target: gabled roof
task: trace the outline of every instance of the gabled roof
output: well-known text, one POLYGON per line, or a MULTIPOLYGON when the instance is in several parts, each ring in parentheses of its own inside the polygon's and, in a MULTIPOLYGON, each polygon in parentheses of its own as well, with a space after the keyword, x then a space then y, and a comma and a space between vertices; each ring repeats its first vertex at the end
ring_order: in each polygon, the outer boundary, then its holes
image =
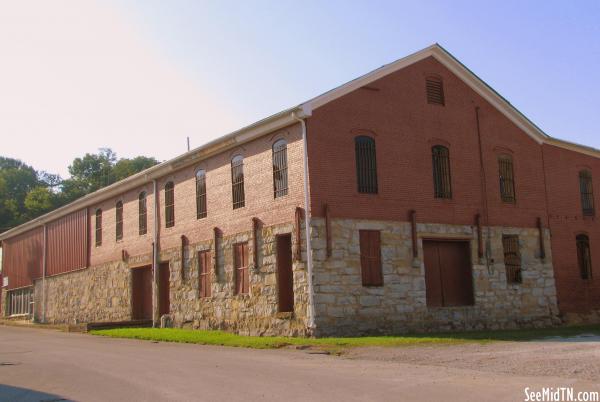
POLYGON ((424 49, 372 71, 362 76, 303 103, 312 110, 316 109, 357 89, 367 85, 381 78, 411 65, 427 58, 432 57, 442 64, 472 89, 489 102, 530 136, 538 143, 542 143, 550 137, 545 133, 512 105, 496 91, 471 71, 440 45, 436 43, 424 49))
POLYGON ((353 91, 369 84, 383 77, 430 57, 434 58, 463 81, 467 85, 497 109, 539 144, 548 144, 578 152, 591 156, 600 158, 600 150, 591 147, 578 144, 552 137, 547 134, 489 85, 475 74, 444 48, 437 43, 410 55, 383 66, 316 97, 300 105, 305 109, 312 111, 353 91))
POLYGON ((543 131, 497 92, 440 45, 436 43, 415 53, 381 67, 294 107, 285 110, 219 138, 170 160, 162 163, 95 192, 10 230, 0 234, 0 241, 9 238, 66 215, 77 210, 91 206, 112 197, 143 185, 170 172, 196 163, 209 157, 296 122, 296 117, 306 118, 311 116, 312 111, 359 88, 369 84, 383 77, 432 56, 447 68, 526 133, 539 144, 548 144, 600 158, 600 150, 551 137, 543 131))

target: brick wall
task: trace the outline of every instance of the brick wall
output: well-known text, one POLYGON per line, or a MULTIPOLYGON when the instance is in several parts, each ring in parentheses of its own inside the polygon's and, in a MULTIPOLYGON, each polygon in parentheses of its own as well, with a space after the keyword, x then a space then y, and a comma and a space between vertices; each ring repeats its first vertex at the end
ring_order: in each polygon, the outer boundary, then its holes
POLYGON ((376 81, 317 109, 308 121, 308 144, 312 210, 314 216, 323 216, 323 204, 328 202, 332 217, 379 220, 408 221, 409 210, 416 209, 418 222, 469 225, 473 224, 475 214, 481 213, 483 225, 529 228, 535 227, 537 218, 541 217, 544 225, 552 228, 552 242, 560 307, 563 312, 588 310, 600 308, 600 284, 597 279, 585 281, 580 278, 575 245, 575 234, 586 233, 590 236, 593 263, 600 264, 600 228, 594 218, 582 218, 577 172, 583 167, 591 169, 594 175, 594 187, 600 191, 600 159, 552 146, 541 146, 436 60, 428 58, 376 81), (354 137, 360 134, 372 136, 376 140, 379 194, 361 194, 357 192, 354 137), (453 198, 449 200, 434 199, 433 191, 431 147, 438 144, 447 146, 450 152, 453 198), (498 158, 502 154, 511 155, 514 166, 516 204, 503 203, 500 196, 498 158), (427 104, 424 78, 431 74, 441 77, 444 84, 445 106, 427 104), (479 124, 485 181, 481 177, 480 146, 475 108, 479 108, 479 124))
MULTIPOLYGON (((212 239, 214 227, 219 227, 225 235, 250 230, 252 217, 258 217, 267 226, 279 223, 293 222, 295 207, 303 205, 303 147, 299 125, 293 125, 260 138, 231 150, 209 158, 195 165, 177 171, 157 181, 160 192, 159 204, 160 234, 160 249, 176 248, 180 243, 180 235, 186 235, 191 243, 212 239), (274 199, 272 176, 272 143, 283 137, 288 141, 288 195, 274 199), (233 210, 232 201, 230 159, 237 154, 244 155, 244 167, 246 207, 233 210), (207 200, 208 217, 198 220, 196 216, 195 171, 200 168, 206 170, 207 200), (174 181, 175 207, 175 226, 166 229, 164 222, 164 186, 169 181, 174 181)), ((152 182, 142 187, 105 201, 90 208, 91 266, 120 259, 122 248, 132 256, 152 252, 153 219, 154 207, 152 182), (138 235, 138 196, 141 191, 147 191, 148 225, 147 235, 138 235), (123 240, 117 242, 115 232, 115 205, 118 200, 123 200, 124 224, 123 240), (98 207, 103 209, 103 241, 100 247, 94 246, 95 211, 98 207)))
POLYGON ((579 171, 586 168, 592 172, 596 212, 599 206, 597 194, 600 190, 600 160, 596 158, 549 145, 543 146, 547 178, 549 219, 552 232, 552 247, 554 256, 555 270, 559 307, 562 312, 586 312, 592 309, 600 309, 600 227, 596 217, 583 217, 579 185, 579 171), (577 261, 576 238, 577 234, 588 234, 592 256, 592 280, 582 280, 577 261))
POLYGON ((486 177, 490 224, 523 227, 534 227, 538 216, 546 216, 541 147, 533 140, 432 57, 369 84, 369 89, 359 89, 317 109, 308 120, 308 140, 311 195, 313 215, 322 215, 322 203, 329 202, 333 216, 353 218, 406 220, 410 209, 416 209, 419 221, 455 224, 473 224, 475 213, 482 212, 483 205, 478 136, 475 108, 479 107, 481 136, 486 177), (376 140, 379 194, 358 194, 356 182, 354 148, 354 137, 360 134, 370 135, 376 140), (441 200, 433 198, 431 147, 437 144, 448 146, 450 152, 453 200, 441 200), (504 204, 500 199, 497 157, 505 152, 513 156, 516 184, 516 204, 504 204), (427 104, 424 78, 430 73, 443 78, 446 102, 445 106, 427 104))

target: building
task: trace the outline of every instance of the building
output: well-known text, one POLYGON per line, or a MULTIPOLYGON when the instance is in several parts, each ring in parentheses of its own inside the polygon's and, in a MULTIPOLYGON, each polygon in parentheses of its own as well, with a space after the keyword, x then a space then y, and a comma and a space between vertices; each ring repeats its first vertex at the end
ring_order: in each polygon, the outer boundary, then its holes
POLYGON ((150 320, 186 327, 224 329, 247 334, 314 335, 380 333, 551 325, 570 313, 589 320, 600 310, 600 284, 592 272, 592 261, 600 261, 600 229, 595 219, 594 187, 600 188, 600 151, 549 137, 437 43, 326 93, 80 199, 75 202, 0 235, 3 251, 4 315, 32 314, 37 321, 57 323, 150 320))

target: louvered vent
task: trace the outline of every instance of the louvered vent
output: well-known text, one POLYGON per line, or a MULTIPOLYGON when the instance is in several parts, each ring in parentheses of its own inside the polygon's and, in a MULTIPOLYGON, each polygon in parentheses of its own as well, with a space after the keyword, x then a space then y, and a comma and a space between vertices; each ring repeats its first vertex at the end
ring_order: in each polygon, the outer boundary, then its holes
POLYGON ((429 104, 436 104, 443 105, 445 104, 443 84, 440 78, 434 77, 428 77, 426 80, 427 100, 429 104))

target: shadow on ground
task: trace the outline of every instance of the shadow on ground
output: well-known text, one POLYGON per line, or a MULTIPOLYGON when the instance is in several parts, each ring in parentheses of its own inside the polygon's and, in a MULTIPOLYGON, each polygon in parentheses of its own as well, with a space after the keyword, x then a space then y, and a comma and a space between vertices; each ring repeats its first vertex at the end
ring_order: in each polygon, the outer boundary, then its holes
POLYGON ((533 329, 499 330, 453 332, 422 334, 413 334, 409 335, 417 338, 424 337, 434 337, 439 339, 458 340, 481 340, 504 341, 521 341, 544 340, 561 341, 584 342, 600 342, 600 325, 596 324, 594 325, 572 326, 563 326, 547 328, 533 329))
POLYGON ((70 400, 60 396, 30 389, 10 386, 8 385, 0 384, 0 401, 23 402, 45 402, 68 401, 70 400))

